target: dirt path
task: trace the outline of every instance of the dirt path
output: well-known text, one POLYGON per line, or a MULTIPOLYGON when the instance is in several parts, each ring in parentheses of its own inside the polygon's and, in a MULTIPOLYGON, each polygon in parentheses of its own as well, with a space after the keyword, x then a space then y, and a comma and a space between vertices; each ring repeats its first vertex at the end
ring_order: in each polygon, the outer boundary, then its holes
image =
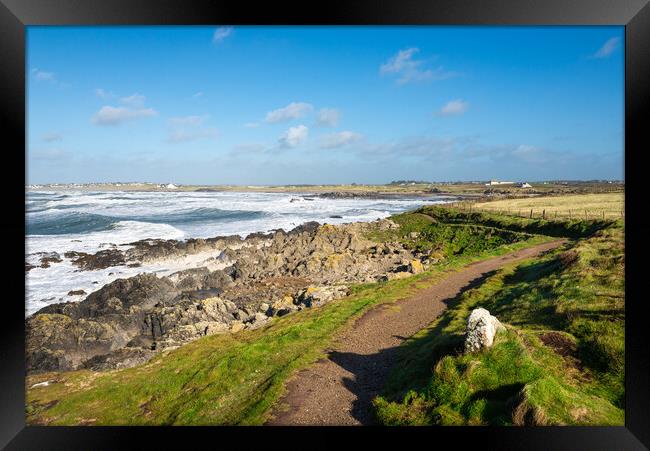
POLYGON ((561 245, 565 240, 557 240, 472 264, 406 299, 376 307, 366 313, 350 328, 337 339, 332 349, 328 350, 328 357, 299 372, 287 382, 287 394, 278 402, 268 425, 360 425, 373 424, 371 401, 380 391, 396 358, 400 343, 428 325, 446 308, 447 303, 468 289, 479 284, 492 272, 507 264, 535 256, 561 245))

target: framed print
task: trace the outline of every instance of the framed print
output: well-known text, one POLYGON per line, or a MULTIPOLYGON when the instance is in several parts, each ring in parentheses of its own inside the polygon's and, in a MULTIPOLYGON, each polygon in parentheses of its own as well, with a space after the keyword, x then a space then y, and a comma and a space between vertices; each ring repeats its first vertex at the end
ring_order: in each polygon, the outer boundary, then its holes
POLYGON ((449 440, 501 449, 645 449, 648 445, 648 369, 642 296, 642 165, 635 163, 647 146, 649 8, 646 1, 546 3, 532 1, 332 2, 309 9, 279 3, 256 5, 228 2, 55 2, 2 0, 2 92, 6 142, 6 284, 11 291, 4 304, 2 445, 10 449, 115 449, 138 439, 165 445, 170 438, 214 440, 215 433, 242 437, 237 426, 253 426, 251 438, 286 434, 386 436, 442 434, 449 440))

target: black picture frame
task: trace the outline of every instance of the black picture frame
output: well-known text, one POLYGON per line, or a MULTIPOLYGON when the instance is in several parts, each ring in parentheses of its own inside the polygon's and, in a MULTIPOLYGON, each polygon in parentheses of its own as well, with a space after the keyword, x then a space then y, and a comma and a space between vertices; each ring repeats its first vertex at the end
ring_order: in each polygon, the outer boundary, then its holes
POLYGON ((358 0, 305 3, 261 2, 257 4, 241 1, 189 0, 0 0, 0 87, 5 167, 5 211, 0 222, 0 229, 5 240, 5 288, 11 289, 3 304, 0 349, 0 445, 13 450, 36 449, 121 449, 142 440, 149 447, 164 448, 178 439, 187 443, 222 445, 225 434, 246 446, 262 446, 252 443, 256 437, 269 444, 286 434, 293 440, 302 440, 286 428, 257 428, 249 435, 233 428, 191 427, 38 427, 25 425, 25 346, 24 303, 20 299, 25 290, 22 263, 24 258, 25 172, 25 125, 25 27, 31 25, 92 25, 291 24, 474 25, 625 25, 625 119, 626 245, 626 402, 625 427, 450 428, 402 428, 339 428, 329 429, 301 428, 300 433, 310 432, 319 443, 334 445, 331 431, 377 440, 394 439, 403 445, 417 446, 403 434, 419 435, 425 446, 455 446, 471 442, 489 449, 576 450, 645 449, 650 446, 650 368, 648 356, 648 328, 643 309, 645 303, 642 276, 645 245, 642 222, 643 165, 636 163, 650 148, 646 121, 649 101, 650 73, 650 7, 647 0, 576 0, 570 1, 505 0, 491 1, 469 0, 404 0, 398 1, 358 0))

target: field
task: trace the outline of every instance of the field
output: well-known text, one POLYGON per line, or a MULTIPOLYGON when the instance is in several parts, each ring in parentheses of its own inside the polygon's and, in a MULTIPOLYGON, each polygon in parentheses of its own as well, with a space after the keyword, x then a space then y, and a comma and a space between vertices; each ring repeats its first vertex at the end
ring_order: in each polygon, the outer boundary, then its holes
POLYGON ((566 218, 603 218, 615 219, 624 217, 624 193, 611 193, 536 197, 532 198, 506 199, 487 202, 477 202, 472 204, 472 210, 498 212, 527 217, 532 213, 532 217, 539 217, 544 213, 547 218, 561 217, 566 218))

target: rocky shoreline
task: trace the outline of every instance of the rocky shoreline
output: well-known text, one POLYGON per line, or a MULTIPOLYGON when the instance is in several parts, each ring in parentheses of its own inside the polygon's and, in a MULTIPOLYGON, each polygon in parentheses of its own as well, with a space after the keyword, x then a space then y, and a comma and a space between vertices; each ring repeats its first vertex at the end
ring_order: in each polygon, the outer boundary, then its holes
MULTIPOLYGON (((175 272, 167 276, 145 273, 112 282, 89 294, 81 301, 52 304, 26 318, 28 372, 63 371, 85 368, 97 371, 128 367, 145 362, 158 353, 175 348, 203 336, 258 328, 273 318, 306 308, 316 307, 347 295, 351 284, 400 278, 423 271, 429 262, 428 255, 415 253, 396 242, 377 243, 366 238, 368 231, 382 231, 400 227, 388 218, 370 223, 356 223, 333 226, 306 223, 288 232, 278 230, 268 234, 256 233, 245 237, 234 236, 184 240, 146 240, 130 243, 126 250, 113 247, 91 254, 77 252, 64 255, 83 271, 123 265, 133 267, 149 262, 198 256, 202 259, 200 266, 175 272)), ((58 255, 44 254, 41 265, 47 265, 61 259, 58 255)))

